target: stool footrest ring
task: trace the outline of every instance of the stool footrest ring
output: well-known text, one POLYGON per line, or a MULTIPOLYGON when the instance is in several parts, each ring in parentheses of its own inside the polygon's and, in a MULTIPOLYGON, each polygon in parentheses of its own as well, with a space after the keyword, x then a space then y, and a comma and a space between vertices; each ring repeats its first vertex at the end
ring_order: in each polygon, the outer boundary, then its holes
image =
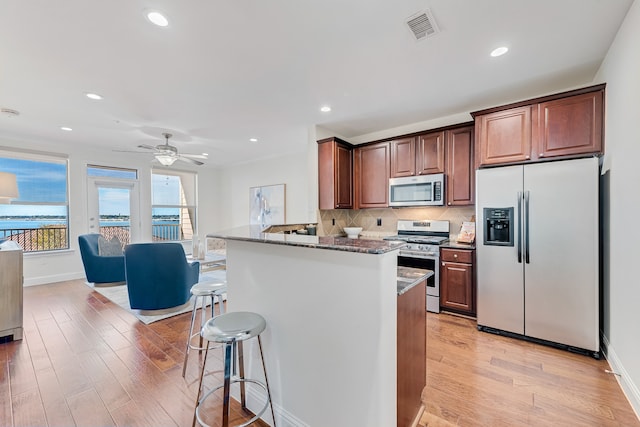
MULTIPOLYGON (((265 403, 261 410, 257 413, 250 420, 244 423, 233 427, 245 427, 251 424, 255 421, 259 419, 261 415, 265 412, 271 402, 270 401, 268 390, 266 386, 263 382, 253 379, 242 378, 236 377, 231 378, 230 384, 239 383, 252 383, 257 385, 261 387, 267 394, 267 398, 265 403)), ((199 401, 195 409, 195 415, 198 422, 201 426, 206 427, 211 427, 203 421, 200 417, 200 405, 212 394, 218 390, 224 387, 224 383, 206 392, 199 401)))
MULTIPOLYGON (((195 338, 200 336, 199 332, 194 334, 189 338, 188 345, 189 349, 201 351, 203 351, 207 349, 205 346, 201 347, 195 344, 191 344, 191 341, 195 338)), ((216 343, 212 344, 210 343, 214 343, 211 341, 207 341, 209 344, 208 349, 213 349, 220 348, 221 344, 216 343)))

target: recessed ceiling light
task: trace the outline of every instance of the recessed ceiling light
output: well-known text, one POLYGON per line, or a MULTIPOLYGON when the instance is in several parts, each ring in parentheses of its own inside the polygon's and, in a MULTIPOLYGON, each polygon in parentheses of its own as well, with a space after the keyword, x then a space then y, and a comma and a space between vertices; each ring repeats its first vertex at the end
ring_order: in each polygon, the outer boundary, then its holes
POLYGON ((89 98, 93 100, 101 100, 104 98, 100 95, 95 93, 86 93, 85 95, 89 98))
POLYGON ((62 130, 65 131, 72 131, 73 129, 69 127, 63 126, 59 128, 62 130))
POLYGON ((504 47, 499 47, 493 50, 490 55, 493 57, 497 57, 502 55, 508 52, 509 49, 508 48, 503 46, 504 47))
POLYGON ((256 142, 259 140, 256 138, 250 138, 249 141, 252 142, 256 142))
POLYGON ((329 112, 331 111, 331 107, 329 106, 322 106, 320 109, 321 112, 329 112))
POLYGON ((161 27, 167 27, 169 23, 168 24, 168 19, 162 14, 159 12, 155 11, 151 11, 146 14, 148 20, 154 24, 161 27))

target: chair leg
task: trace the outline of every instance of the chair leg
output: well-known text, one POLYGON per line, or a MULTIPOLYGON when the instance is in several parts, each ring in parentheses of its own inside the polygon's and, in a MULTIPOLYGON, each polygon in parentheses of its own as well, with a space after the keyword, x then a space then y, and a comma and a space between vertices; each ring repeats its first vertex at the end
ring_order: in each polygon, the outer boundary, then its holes
POLYGON ((203 378, 204 376, 207 357, 209 348, 208 344, 207 347, 205 351, 205 355, 204 360, 202 364, 202 367, 199 380, 198 390, 196 398, 192 427, 195 427, 196 423, 196 419, 198 407, 200 402, 199 402, 202 389, 203 378))
MULTIPOLYGON (((201 308, 200 312, 201 316, 201 324, 200 331, 202 330, 205 324, 206 320, 206 304, 207 298, 203 296, 201 299, 201 308)), ((199 353, 201 354, 202 353, 203 343, 203 339, 202 335, 200 335, 199 340, 199 349, 200 347, 199 353)))
POLYGON ((258 341, 262 365, 265 378, 265 384, 267 388, 267 392, 272 415, 273 423, 273 427, 276 427, 276 420, 274 412, 273 402, 270 390, 265 362, 264 360, 263 351, 260 334, 258 337, 258 341))
MULTIPOLYGON (((239 375, 239 379, 244 380, 245 379, 244 360, 243 349, 243 345, 242 341, 237 342, 238 349, 238 353, 239 375)), ((246 403, 245 384, 244 381, 240 381, 241 404, 242 410, 247 410, 246 403)))
POLYGON ((191 322, 187 340, 187 346, 186 344, 185 354, 182 373, 182 377, 185 378, 187 364, 189 352, 190 348, 191 338, 193 334, 193 330, 195 321, 195 317, 197 306, 197 296, 194 301, 194 306, 192 312, 191 322))
POLYGON ((221 292, 218 296, 218 306, 219 314, 223 314, 225 313, 225 309, 224 304, 222 293, 221 292))
POLYGON ((229 403, 230 395, 231 373, 232 346, 233 345, 228 344, 224 344, 225 352, 224 358, 225 362, 224 369, 223 411, 223 418, 222 427, 228 427, 229 421, 229 403))

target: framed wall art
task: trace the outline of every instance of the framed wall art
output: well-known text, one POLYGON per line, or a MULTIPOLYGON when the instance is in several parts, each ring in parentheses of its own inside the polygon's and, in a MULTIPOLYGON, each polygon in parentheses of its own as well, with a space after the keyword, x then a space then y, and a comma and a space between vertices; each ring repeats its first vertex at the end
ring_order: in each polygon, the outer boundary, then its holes
POLYGON ((255 187, 250 187, 250 225, 260 225, 263 229, 272 225, 278 225, 285 224, 285 210, 286 206, 285 193, 285 184, 272 185, 255 187))

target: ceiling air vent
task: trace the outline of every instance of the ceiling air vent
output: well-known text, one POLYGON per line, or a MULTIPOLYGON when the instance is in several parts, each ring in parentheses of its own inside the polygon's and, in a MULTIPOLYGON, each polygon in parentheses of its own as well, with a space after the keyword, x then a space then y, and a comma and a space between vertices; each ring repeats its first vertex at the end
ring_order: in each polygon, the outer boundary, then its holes
POLYGON ((423 40, 438 33, 439 31, 432 14, 430 10, 426 10, 412 16, 407 19, 407 25, 417 40, 423 40))

